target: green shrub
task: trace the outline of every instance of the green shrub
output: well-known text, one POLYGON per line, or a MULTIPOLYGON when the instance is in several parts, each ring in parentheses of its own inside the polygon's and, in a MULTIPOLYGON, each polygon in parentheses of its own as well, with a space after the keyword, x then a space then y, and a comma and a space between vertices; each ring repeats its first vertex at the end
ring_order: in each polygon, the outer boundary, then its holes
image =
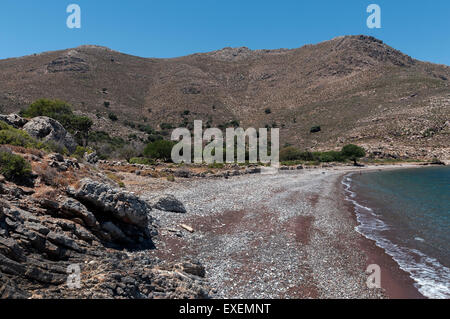
POLYGON ((301 151, 293 146, 289 146, 282 149, 279 154, 280 161, 312 161, 316 160, 316 158, 313 154, 313 153, 305 151, 301 151))
POLYGON ((146 157, 154 159, 160 159, 164 161, 167 161, 171 159, 171 152, 173 147, 176 143, 172 141, 163 140, 159 140, 152 143, 150 143, 145 147, 144 152, 143 152, 146 157))
POLYGON ((173 125, 169 123, 161 123, 160 126, 162 130, 166 130, 174 128, 173 127, 173 125))
POLYGON ((94 131, 89 134, 90 147, 94 149, 97 153, 97 154, 100 159, 106 159, 110 158, 113 154, 115 152, 119 149, 123 148, 127 144, 122 138, 118 137, 111 137, 107 132, 101 131, 94 131))
POLYGON ((116 147, 122 147, 125 143, 125 142, 122 138, 118 137, 111 137, 107 132, 101 131, 94 131, 89 134, 89 140, 94 143, 107 143, 112 145, 116 147))
POLYGON ((122 123, 124 123, 124 125, 134 129, 135 127, 136 129, 136 124, 130 121, 126 120, 122 123))
POLYGON ((292 146, 289 146, 282 149, 281 150, 279 154, 280 161, 288 161, 301 159, 300 158, 301 151, 296 148, 292 146))
POLYGON ((57 117, 64 115, 73 115, 71 108, 68 104, 64 102, 59 100, 39 99, 33 103, 26 109, 20 112, 23 117, 31 118, 40 116, 57 117))
POLYGON ((345 160, 345 157, 340 153, 342 152, 334 151, 329 151, 325 152, 319 152, 313 153, 314 158, 317 160, 321 162, 341 162, 345 160))
POLYGON ((118 120, 117 114, 116 116, 114 113, 109 113, 108 116, 110 120, 114 122, 118 120))
POLYGON ((321 127, 319 126, 313 126, 312 128, 311 126, 310 133, 317 133, 321 131, 321 127))
POLYGON ((139 124, 138 127, 139 130, 148 134, 154 134, 155 132, 153 128, 149 125, 139 124))
POLYGON ((30 164, 22 157, 18 155, 13 154, 5 150, 0 150, 0 173, 5 176, 8 180, 13 180, 17 179, 26 178, 30 176, 32 172, 30 164))
POLYGON ((66 154, 67 150, 62 146, 50 141, 44 143, 44 142, 39 141, 32 137, 25 131, 19 130, 12 127, 1 121, 0 122, 0 145, 7 145, 18 146, 26 148, 30 148, 39 149, 52 152, 57 152, 62 154, 66 154))
POLYGON ((15 146, 19 146, 27 148, 43 148, 43 144, 39 142, 30 136, 24 131, 19 130, 17 129, 12 128, 5 130, 0 130, 0 144, 6 144, 15 146))
POLYGON ((79 116, 74 114, 70 105, 65 102, 59 100, 39 99, 33 103, 26 109, 21 111, 20 114, 24 117, 32 118, 40 116, 46 116, 56 120, 67 130, 74 135, 78 142, 81 144, 83 139, 86 139, 93 124, 92 120, 85 116, 79 116))
POLYGON ((150 143, 160 140, 164 139, 163 138, 161 135, 157 134, 150 134, 147 139, 148 142, 150 143))
POLYGON ((224 163, 215 163, 217 162, 210 164, 209 163, 208 168, 213 169, 213 168, 218 169, 222 169, 224 167, 224 163))
POLYGON ((352 144, 349 144, 343 147, 341 153, 343 157, 354 161, 355 166, 357 163, 357 159, 358 159, 365 156, 366 154, 365 150, 362 148, 356 145, 352 144))
POLYGON ((91 148, 79 146, 77 146, 75 151, 72 154, 72 156, 80 160, 81 159, 83 158, 85 153, 86 153, 90 154, 94 152, 91 148))

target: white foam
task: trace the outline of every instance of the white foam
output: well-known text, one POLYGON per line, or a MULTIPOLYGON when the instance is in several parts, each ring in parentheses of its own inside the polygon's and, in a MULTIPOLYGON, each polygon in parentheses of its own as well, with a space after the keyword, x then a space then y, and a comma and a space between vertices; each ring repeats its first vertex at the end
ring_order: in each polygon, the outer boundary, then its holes
MULTIPOLYGON (((376 213, 371 209, 360 204, 354 199, 355 193, 350 190, 351 173, 343 178, 342 183, 345 187, 347 193, 346 200, 350 201, 355 206, 355 211, 359 225, 355 228, 357 232, 369 239, 375 241, 376 245, 381 248, 397 262, 401 269, 409 273, 411 278, 415 281, 415 285, 421 294, 429 298, 442 299, 450 298, 450 269, 441 264, 437 259, 428 256, 416 249, 411 249, 399 246, 387 239, 382 237, 377 233, 389 229, 389 226, 378 218, 376 213)), ((419 237, 413 239, 420 241, 425 241, 419 237)))

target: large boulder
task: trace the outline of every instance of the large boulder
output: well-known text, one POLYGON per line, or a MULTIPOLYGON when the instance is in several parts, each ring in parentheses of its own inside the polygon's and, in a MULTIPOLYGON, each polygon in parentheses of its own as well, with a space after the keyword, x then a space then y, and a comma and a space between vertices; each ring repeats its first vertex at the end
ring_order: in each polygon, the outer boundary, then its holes
POLYGON ((24 130, 33 137, 41 140, 45 142, 51 141, 61 145, 67 148, 67 150, 71 152, 75 151, 77 144, 71 134, 57 121, 51 118, 43 116, 39 116, 32 119, 26 123, 23 127, 24 130))
POLYGON ((169 212, 180 213, 186 213, 186 210, 182 202, 181 202, 172 195, 162 195, 152 198, 150 198, 149 201, 150 202, 152 207, 156 209, 169 212))
POLYGON ((145 201, 133 194, 125 191, 113 188, 111 186, 88 179, 83 179, 80 183, 80 187, 75 192, 74 196, 82 202, 101 210, 103 214, 110 214, 116 219, 124 223, 140 227, 146 227, 150 221, 150 218, 148 214, 151 210, 151 206, 145 201))
POLYGON ((5 115, 0 115, 0 121, 6 122, 8 124, 16 128, 20 128, 24 126, 28 121, 25 119, 16 114, 12 113, 13 114, 5 115))

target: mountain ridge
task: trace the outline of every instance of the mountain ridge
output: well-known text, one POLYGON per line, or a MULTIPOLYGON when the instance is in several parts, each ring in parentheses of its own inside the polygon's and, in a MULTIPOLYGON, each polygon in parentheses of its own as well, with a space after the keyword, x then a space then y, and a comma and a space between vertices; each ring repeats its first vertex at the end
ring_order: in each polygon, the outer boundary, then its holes
POLYGON ((371 152, 389 157, 450 157, 449 143, 450 93, 449 85, 450 67, 416 60, 373 37, 359 35, 338 37, 331 40, 294 49, 252 50, 245 47, 229 48, 166 59, 136 57, 99 46, 87 45, 12 59, 0 60, 0 113, 16 112, 39 98, 56 98, 69 102, 77 112, 85 114, 94 120, 96 128, 126 139, 132 133, 145 140, 145 134, 127 124, 133 123, 147 125, 162 131, 161 124, 169 124, 173 127, 189 125, 196 119, 204 122, 206 126, 225 127, 229 123, 238 121, 242 127, 280 127, 281 145, 288 144, 311 150, 336 149, 349 142, 360 144, 371 152), (322 131, 312 135, 309 128, 320 124, 322 131), (110 121, 108 113, 116 114, 119 121, 110 121))

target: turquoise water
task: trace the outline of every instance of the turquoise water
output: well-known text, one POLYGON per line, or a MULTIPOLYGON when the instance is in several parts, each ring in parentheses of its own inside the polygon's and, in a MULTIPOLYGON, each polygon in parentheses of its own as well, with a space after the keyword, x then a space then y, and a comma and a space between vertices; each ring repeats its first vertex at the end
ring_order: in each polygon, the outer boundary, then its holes
POLYGON ((365 236, 373 240, 389 254, 393 257, 403 270, 407 271, 416 282, 416 286, 423 295, 432 298, 450 298, 450 167, 428 167, 422 168, 356 173, 347 175, 343 181, 347 191, 347 199, 354 203, 359 223, 358 231, 365 236))

